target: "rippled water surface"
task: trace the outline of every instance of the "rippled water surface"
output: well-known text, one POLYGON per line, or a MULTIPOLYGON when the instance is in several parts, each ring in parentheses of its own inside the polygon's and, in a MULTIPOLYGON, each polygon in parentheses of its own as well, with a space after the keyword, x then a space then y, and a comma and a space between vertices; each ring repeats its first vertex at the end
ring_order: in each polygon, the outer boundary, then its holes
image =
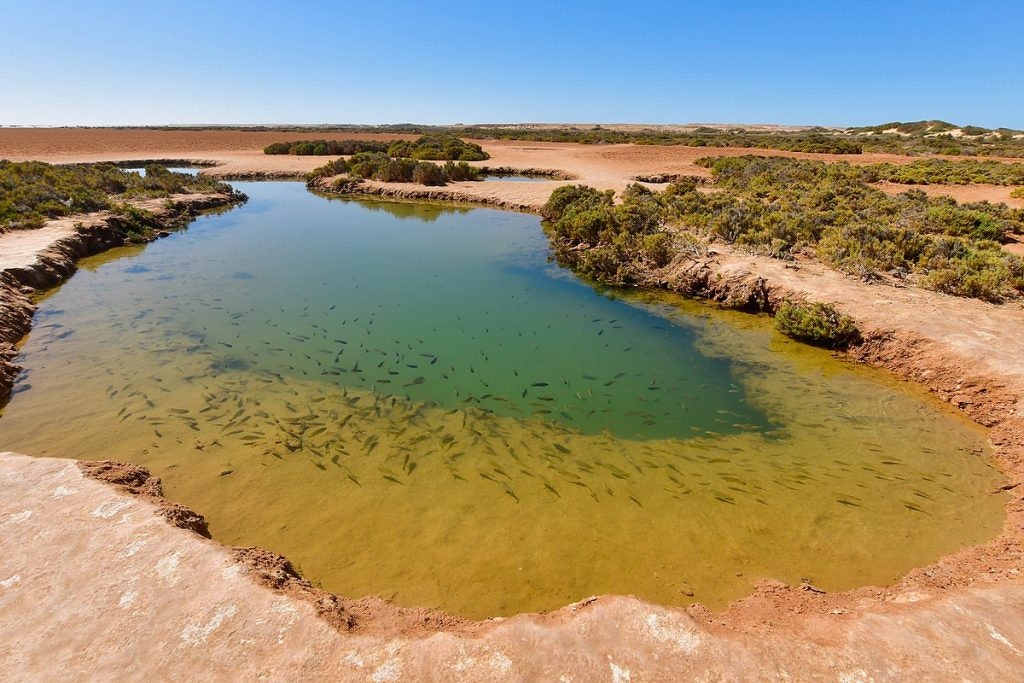
POLYGON ((167 495, 206 514, 218 541, 261 546, 286 555, 313 581, 347 596, 371 594, 477 617, 550 609, 595 594, 620 592, 671 605, 702 601, 717 607, 746 593, 757 576, 812 583, 831 590, 887 581, 944 553, 995 536, 1003 519, 984 433, 921 392, 778 337, 763 319, 716 312, 670 298, 597 292, 551 262, 536 217, 499 211, 378 202, 327 201, 296 183, 238 183, 251 202, 230 212, 200 218, 186 231, 143 248, 123 249, 86 260, 70 282, 44 299, 20 362, 28 369, 0 422, 0 447, 41 455, 121 459, 146 465, 163 478, 167 495))

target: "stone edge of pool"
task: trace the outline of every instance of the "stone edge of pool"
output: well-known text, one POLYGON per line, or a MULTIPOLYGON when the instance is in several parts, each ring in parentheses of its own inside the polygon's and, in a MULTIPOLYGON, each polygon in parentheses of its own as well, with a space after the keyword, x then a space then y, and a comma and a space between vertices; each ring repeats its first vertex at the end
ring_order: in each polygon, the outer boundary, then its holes
MULTIPOLYGON (((259 550, 235 551, 238 560, 248 560, 248 574, 276 590, 306 600, 341 631, 354 628, 353 636, 387 613, 391 635, 416 633, 478 638, 499 624, 524 619, 546 624, 575 621, 577 615, 597 610, 614 622, 616 610, 648 609, 676 620, 691 620, 693 628, 762 634, 780 632, 812 634, 820 630, 841 629, 852 619, 869 620, 893 606, 944 601, 952 604, 979 584, 992 584, 985 590, 1004 591, 1007 604, 1021 605, 1024 559, 1024 421, 1021 400, 1023 382, 1018 374, 992 372, 968 357, 911 331, 896 328, 866 334, 866 343, 850 351, 850 358, 891 370, 898 376, 921 383, 989 429, 996 463, 1008 479, 1007 517, 999 537, 987 543, 966 548, 912 571, 890 588, 867 587, 828 595, 811 586, 791 586, 763 580, 751 595, 735 602, 723 613, 713 613, 697 604, 688 610, 647 605, 634 599, 609 596, 595 598, 543 615, 520 615, 507 620, 471 622, 428 610, 405 610, 414 626, 406 627, 394 615, 404 611, 381 601, 349 601, 312 588, 282 559, 259 550)), ((77 259, 121 244, 101 215, 62 219, 82 223, 84 227, 40 248, 35 262, 0 272, 0 377, 3 383, 12 383, 18 371, 11 362, 18 342, 30 331, 33 308, 26 288, 38 289, 55 285, 73 273, 77 259)), ((717 259, 696 263, 670 288, 732 307, 765 310, 785 297, 812 298, 807 292, 773 280, 770 264, 724 250, 717 259), (743 261, 746 267, 737 271, 736 262, 743 261)), ((175 208, 155 207, 170 225, 202 209, 229 204, 233 200, 223 195, 176 197, 175 208)), ((537 211, 534 206, 510 206, 456 191, 433 197, 417 192, 408 197, 480 202, 523 211, 537 211)), ((1024 658, 1024 644, 1007 646, 991 633, 988 638, 1024 658)), ((586 642, 584 634, 577 632, 567 644, 586 642)), ((93 515, 97 531, 108 523, 93 515)), ((398 191, 384 186, 378 194, 390 195, 398 191)), ((0 470, 7 466, 9 458, 0 458, 0 470)))

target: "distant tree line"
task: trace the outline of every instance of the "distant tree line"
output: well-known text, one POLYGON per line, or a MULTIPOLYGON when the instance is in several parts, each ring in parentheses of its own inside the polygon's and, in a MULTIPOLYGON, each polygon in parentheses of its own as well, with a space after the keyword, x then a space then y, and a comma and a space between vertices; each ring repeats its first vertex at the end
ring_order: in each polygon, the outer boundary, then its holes
MULTIPOLYGON (((688 131, 656 129, 615 129, 598 126, 587 127, 575 126, 478 125, 437 127, 410 123, 378 126, 341 125, 312 127, 283 126, 277 127, 208 127, 219 130, 281 131, 286 132, 385 133, 406 135, 447 134, 466 139, 509 139, 527 141, 573 142, 585 144, 607 144, 618 143, 755 148, 838 154, 856 154, 864 152, 881 152, 916 155, 943 154, 965 156, 991 156, 1024 157, 1024 131, 1007 128, 992 129, 975 126, 960 126, 942 121, 919 121, 915 122, 893 122, 872 126, 840 129, 816 127, 800 130, 748 130, 741 127, 699 127, 688 131)), ((175 131, 178 127, 159 127, 175 131)))
POLYGON ((344 140, 307 140, 273 143, 264 148, 264 153, 270 155, 281 155, 286 154, 308 156, 333 156, 350 155, 362 152, 386 152, 388 148, 388 143, 375 141, 352 139, 344 140))
POLYGON ((865 182, 877 182, 881 181, 904 184, 951 184, 960 185, 973 184, 1024 185, 1024 163, 1009 163, 987 160, 962 160, 922 159, 906 164, 881 163, 861 166, 860 171, 865 182))
POLYGON ((401 140, 391 143, 353 139, 337 140, 307 140, 273 143, 264 148, 264 153, 271 155, 289 154, 296 155, 331 156, 346 156, 365 152, 384 153, 392 157, 420 160, 482 161, 488 159, 489 155, 477 144, 465 142, 456 135, 449 133, 433 133, 420 136, 416 141, 401 140))

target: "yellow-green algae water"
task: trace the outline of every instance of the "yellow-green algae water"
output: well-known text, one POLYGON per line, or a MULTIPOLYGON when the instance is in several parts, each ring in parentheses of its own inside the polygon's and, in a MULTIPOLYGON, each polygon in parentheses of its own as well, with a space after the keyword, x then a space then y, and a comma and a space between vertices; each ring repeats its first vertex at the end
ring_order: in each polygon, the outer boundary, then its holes
POLYGON ((408 606, 429 606, 476 618, 555 608, 597 593, 633 594, 658 603, 723 605, 746 594, 757 577, 810 582, 830 591, 891 581, 911 568, 996 535, 1004 517, 984 432, 921 391, 778 336, 765 319, 718 312, 671 297, 596 291, 552 263, 536 217, 493 210, 326 200, 293 183, 238 183, 252 201, 230 213, 200 218, 186 231, 144 248, 122 249, 85 261, 72 281, 44 298, 20 361, 27 369, 0 421, 0 447, 39 455, 120 459, 144 465, 163 478, 167 495, 206 514, 215 539, 231 544, 259 545, 288 556, 312 581, 346 596, 379 595, 408 606))

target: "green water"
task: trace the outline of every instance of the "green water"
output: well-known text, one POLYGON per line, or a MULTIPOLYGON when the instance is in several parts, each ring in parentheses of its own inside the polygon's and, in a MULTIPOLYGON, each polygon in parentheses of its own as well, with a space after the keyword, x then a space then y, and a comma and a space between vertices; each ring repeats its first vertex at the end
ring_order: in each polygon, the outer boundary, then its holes
POLYGON ((1002 517, 997 474, 988 464, 984 433, 921 393, 778 337, 763 320, 715 313, 670 299, 598 292, 551 262, 536 217, 490 210, 379 202, 327 201, 296 183, 237 183, 252 200, 230 213, 200 218, 187 231, 150 245, 89 258, 72 281, 45 298, 20 360, 27 370, 0 422, 0 447, 42 455, 120 459, 144 464, 163 477, 168 495, 207 514, 214 537, 227 543, 261 545, 291 558, 310 579, 347 596, 372 594, 478 617, 551 609, 594 593, 631 593, 657 602, 722 604, 743 595, 757 576, 812 581, 830 590, 890 581, 912 567, 997 533, 1002 517))

